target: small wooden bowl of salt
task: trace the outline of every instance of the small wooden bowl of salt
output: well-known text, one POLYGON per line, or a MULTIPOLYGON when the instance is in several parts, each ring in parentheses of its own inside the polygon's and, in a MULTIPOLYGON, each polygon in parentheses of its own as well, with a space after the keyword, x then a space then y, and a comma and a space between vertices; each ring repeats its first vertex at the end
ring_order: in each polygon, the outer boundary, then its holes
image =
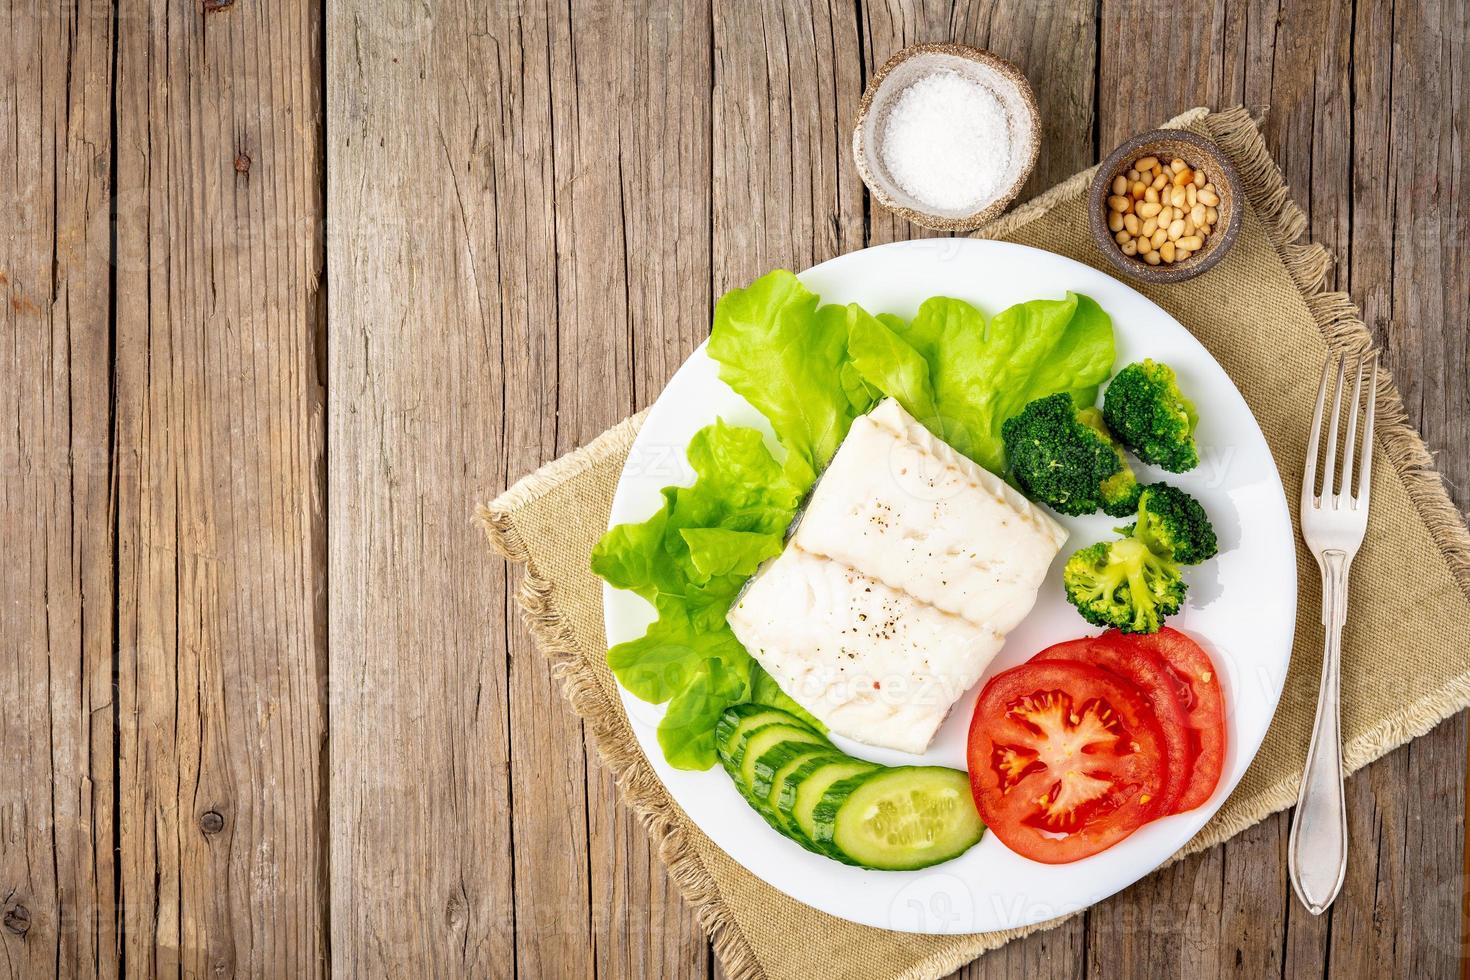
POLYGON ((953 43, 925 43, 906 48, 891 58, 869 81, 860 106, 853 136, 854 159, 863 181, 878 202, 901 217, 926 227, 951 232, 971 230, 999 215, 1016 196, 1032 170, 1038 155, 1041 125, 1034 95, 1024 75, 1011 63, 987 51, 953 43))

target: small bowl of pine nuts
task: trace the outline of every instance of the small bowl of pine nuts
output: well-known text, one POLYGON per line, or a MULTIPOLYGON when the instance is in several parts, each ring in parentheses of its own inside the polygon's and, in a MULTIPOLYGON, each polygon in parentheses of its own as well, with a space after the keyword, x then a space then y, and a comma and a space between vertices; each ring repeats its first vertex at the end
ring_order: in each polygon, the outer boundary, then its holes
POLYGON ((1156 130, 1136 136, 1120 145, 1099 166, 1088 197, 1090 226, 1096 243, 1117 270, 1151 284, 1179 282, 1201 274, 1219 262, 1232 245, 1241 224, 1243 195, 1236 171, 1228 159, 1210 140, 1184 130, 1156 130))

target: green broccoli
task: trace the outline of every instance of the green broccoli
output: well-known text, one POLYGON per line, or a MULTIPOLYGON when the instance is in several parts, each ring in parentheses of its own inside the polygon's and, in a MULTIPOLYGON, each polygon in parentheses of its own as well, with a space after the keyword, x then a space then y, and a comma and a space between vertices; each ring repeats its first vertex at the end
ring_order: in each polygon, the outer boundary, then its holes
POLYGON ((1130 533, 1158 553, 1167 555, 1180 564, 1194 565, 1214 557, 1218 551, 1216 534, 1204 509, 1197 500, 1183 490, 1163 483, 1155 483, 1142 488, 1138 506, 1138 519, 1130 533))
POLYGON ((1063 580, 1067 598, 1087 621, 1095 625, 1117 628, 1124 633, 1153 633, 1160 629, 1165 617, 1179 611, 1187 589, 1177 564, 1169 556, 1156 553, 1136 538, 1128 537, 1117 540, 1101 542, 1079 550, 1070 557, 1064 569, 1063 580))
POLYGON ((1167 365, 1147 360, 1129 365, 1118 372, 1105 392, 1103 414, 1105 422, 1116 438, 1142 460, 1172 472, 1184 472, 1196 466, 1200 460, 1193 436, 1198 419, 1194 404, 1180 392, 1174 371, 1167 365))
POLYGON ((1130 465, 1103 425, 1101 414, 1096 408, 1076 409, 1069 394, 1059 393, 1029 402, 1020 413, 1002 423, 1002 436, 1013 475, 1022 490, 1034 499, 1068 515, 1090 514, 1100 508, 1112 516, 1125 516, 1135 511, 1140 488, 1130 465))

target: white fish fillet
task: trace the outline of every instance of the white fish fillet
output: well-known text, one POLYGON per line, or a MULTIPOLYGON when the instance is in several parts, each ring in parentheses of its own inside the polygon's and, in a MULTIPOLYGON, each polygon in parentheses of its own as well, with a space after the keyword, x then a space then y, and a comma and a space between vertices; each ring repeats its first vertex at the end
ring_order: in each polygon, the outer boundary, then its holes
POLYGON ((865 743, 918 753, 925 749, 956 700, 979 678, 1010 632, 1030 611, 1048 567, 1066 539, 1065 529, 998 478, 947 446, 890 399, 856 422, 820 481, 785 552, 759 572, 727 617, 737 637, 794 699, 837 733, 865 743))
POLYGON ((1066 529, 1004 482, 938 439, 889 398, 868 415, 857 419, 812 496, 793 541, 800 547, 866 572, 919 599, 1005 635, 1029 613, 1049 565, 1066 538, 1066 529))
POLYGON ((737 636, 789 695, 835 732, 862 742, 915 753, 923 752, 956 699, 972 686, 1003 643, 1002 637, 890 587, 847 566, 790 546, 764 569, 729 614, 737 636))

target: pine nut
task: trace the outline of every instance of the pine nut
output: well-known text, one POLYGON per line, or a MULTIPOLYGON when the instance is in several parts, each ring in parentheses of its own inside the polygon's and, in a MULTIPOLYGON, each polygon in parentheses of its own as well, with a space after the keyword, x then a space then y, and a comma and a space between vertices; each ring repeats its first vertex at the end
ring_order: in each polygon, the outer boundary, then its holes
POLYGON ((1203 169, 1193 167, 1181 158, 1160 159, 1156 156, 1139 158, 1126 172, 1115 176, 1110 185, 1113 194, 1108 197, 1107 225, 1123 254, 1141 259, 1149 265, 1181 262, 1203 249, 1218 220, 1219 194, 1203 169))

